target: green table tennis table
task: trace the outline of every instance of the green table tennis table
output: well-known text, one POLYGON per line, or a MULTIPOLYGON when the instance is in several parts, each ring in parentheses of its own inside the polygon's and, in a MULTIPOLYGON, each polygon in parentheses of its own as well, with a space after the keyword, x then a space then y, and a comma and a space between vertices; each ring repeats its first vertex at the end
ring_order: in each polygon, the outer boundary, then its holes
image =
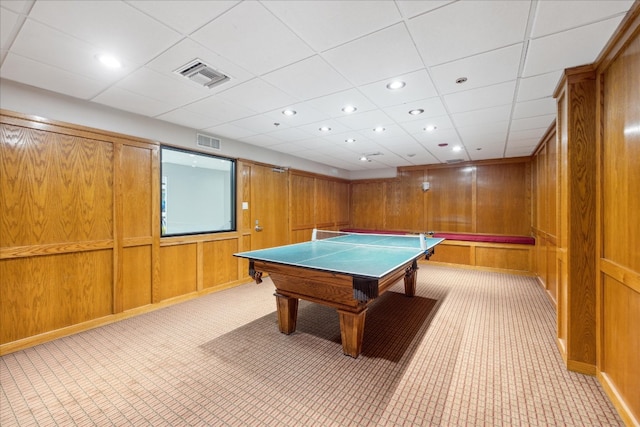
POLYGON ((422 257, 428 258, 434 251, 435 247, 445 239, 431 238, 421 235, 401 235, 348 233, 314 230, 311 241, 265 249, 233 254, 249 260, 249 273, 259 284, 263 273, 268 273, 275 285, 279 330, 288 335, 296 330, 298 300, 302 299, 336 308, 339 314, 342 344, 344 354, 357 358, 361 351, 367 305, 403 277, 405 294, 410 297, 415 294, 417 260, 422 257))

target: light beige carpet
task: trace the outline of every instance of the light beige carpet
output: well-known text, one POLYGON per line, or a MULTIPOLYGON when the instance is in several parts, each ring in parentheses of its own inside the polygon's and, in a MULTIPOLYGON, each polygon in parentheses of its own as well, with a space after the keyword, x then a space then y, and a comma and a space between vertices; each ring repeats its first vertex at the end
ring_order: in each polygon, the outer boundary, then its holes
POLYGON ((337 313, 333 309, 301 301, 296 332, 288 336, 278 333, 272 282, 267 279, 260 285, 248 284, 1 357, 0 363, 0 424, 4 426, 94 425, 207 426, 419 426, 610 426, 623 425, 595 378, 566 371, 555 344, 555 311, 534 278, 435 266, 421 263, 415 298, 405 298, 401 282, 378 299, 368 310, 362 354, 357 360, 342 354, 337 313))

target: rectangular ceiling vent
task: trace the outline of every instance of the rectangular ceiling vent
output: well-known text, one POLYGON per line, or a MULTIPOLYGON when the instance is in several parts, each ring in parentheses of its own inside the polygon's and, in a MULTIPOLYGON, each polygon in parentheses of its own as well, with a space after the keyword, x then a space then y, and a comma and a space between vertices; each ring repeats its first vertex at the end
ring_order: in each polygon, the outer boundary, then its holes
POLYGON ((208 135, 197 133, 197 144, 199 147, 203 147, 211 149, 220 150, 221 148, 221 140, 208 135))
POLYGON ((195 59, 188 64, 175 71, 177 73, 185 77, 186 77, 200 85, 210 88, 221 84, 229 80, 229 77, 217 71, 200 60, 199 59, 195 59))
POLYGON ((445 163, 451 164, 464 162, 464 159, 450 159, 445 161, 447 162, 445 163))

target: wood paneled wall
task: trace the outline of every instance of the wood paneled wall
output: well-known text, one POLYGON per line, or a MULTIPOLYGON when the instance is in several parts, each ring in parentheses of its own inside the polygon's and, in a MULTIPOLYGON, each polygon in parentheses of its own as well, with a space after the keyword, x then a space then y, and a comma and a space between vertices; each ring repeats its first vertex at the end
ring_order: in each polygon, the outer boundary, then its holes
POLYGON ((618 32, 600 58, 597 70, 597 168, 595 172, 597 185, 596 241, 596 314, 597 374, 607 393, 628 425, 640 425, 640 223, 640 2, 635 2, 618 32))
POLYGON ((557 181, 556 170, 557 156, 556 158, 557 145, 555 122, 546 133, 532 161, 533 202, 532 206, 533 218, 532 230, 536 239, 535 262, 535 272, 543 288, 545 288, 551 300, 556 304, 558 295, 557 261, 557 247, 556 224, 557 216, 556 207, 557 181))
POLYGON ((247 262, 232 256, 239 251, 309 239, 313 228, 340 228, 349 225, 349 181, 297 171, 280 172, 272 166, 241 160, 237 164, 237 232, 160 238, 159 215, 159 143, 6 111, 2 111, 0 119, 0 355, 95 326, 104 324, 248 281, 247 262), (253 229, 257 218, 264 227, 264 233, 253 229))
POLYGON ((313 229, 337 230, 349 226, 349 181, 293 170, 290 174, 290 224, 291 242, 296 243, 310 240, 313 229))
POLYGON ((355 228, 397 230, 411 232, 440 231, 514 235, 531 235, 531 175, 529 158, 518 158, 499 161, 485 161, 451 165, 435 165, 419 167, 400 168, 396 179, 354 181, 351 185, 351 225, 355 228), (424 192, 421 185, 426 181, 430 183, 430 190, 424 192))

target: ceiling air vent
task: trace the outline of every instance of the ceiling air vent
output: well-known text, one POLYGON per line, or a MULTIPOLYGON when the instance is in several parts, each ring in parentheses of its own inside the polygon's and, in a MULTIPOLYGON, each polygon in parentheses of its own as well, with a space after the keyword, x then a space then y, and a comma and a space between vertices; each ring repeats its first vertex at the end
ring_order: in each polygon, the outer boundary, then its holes
POLYGON ((175 71, 177 73, 188 78, 193 81, 205 87, 211 88, 229 80, 229 77, 215 70, 198 59, 192 61, 188 64, 175 71))
POLYGON ((208 135, 197 133, 197 144, 199 147, 203 147, 217 150, 221 150, 221 140, 208 135))
POLYGON ((464 159, 450 159, 445 161, 447 162, 445 163, 451 164, 464 162, 464 159))

